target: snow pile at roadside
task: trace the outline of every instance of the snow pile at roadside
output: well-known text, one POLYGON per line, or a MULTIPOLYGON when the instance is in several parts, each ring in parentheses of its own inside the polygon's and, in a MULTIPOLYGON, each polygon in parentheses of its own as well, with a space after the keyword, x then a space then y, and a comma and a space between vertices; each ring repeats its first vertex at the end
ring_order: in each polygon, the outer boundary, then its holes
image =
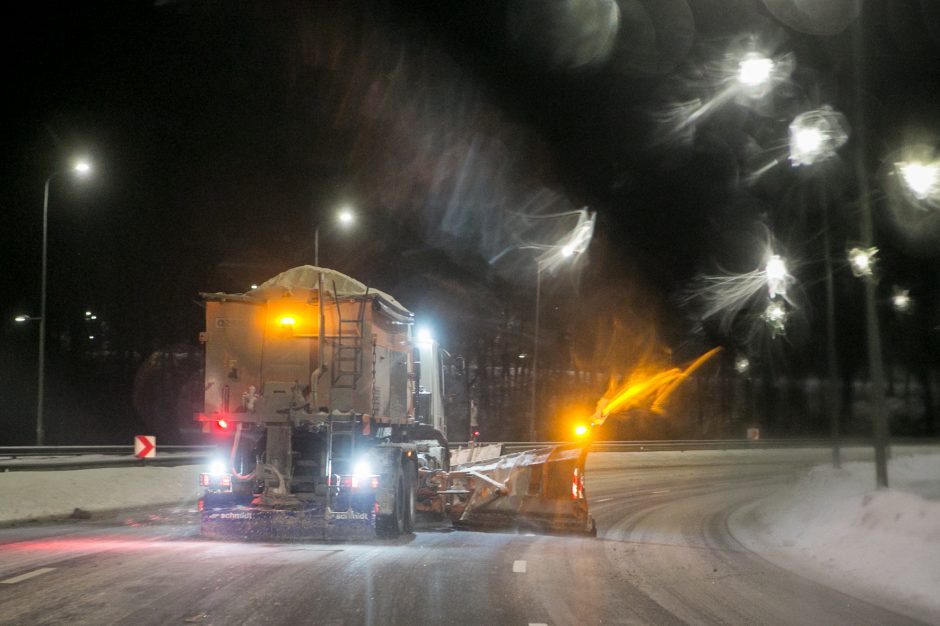
POLYGON ((891 459, 888 473, 890 489, 876 491, 874 467, 870 462, 847 463, 840 469, 823 466, 813 468, 806 476, 755 505, 741 510, 729 520, 733 534, 749 548, 789 569, 795 569, 811 577, 820 576, 829 581, 841 581, 848 592, 863 590, 875 594, 887 594, 940 616, 940 514, 940 455, 921 455, 891 459))
POLYGON ((198 475, 202 467, 193 465, 172 467, 124 467, 60 471, 21 471, 0 473, 0 522, 70 516, 76 508, 88 512, 93 512, 149 506, 191 503, 199 497, 198 475))

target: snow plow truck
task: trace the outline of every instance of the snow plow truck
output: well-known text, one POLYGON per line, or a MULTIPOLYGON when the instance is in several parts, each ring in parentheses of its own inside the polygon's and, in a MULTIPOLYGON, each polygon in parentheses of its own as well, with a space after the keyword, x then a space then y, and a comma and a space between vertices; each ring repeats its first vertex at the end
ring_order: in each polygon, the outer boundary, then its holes
POLYGON ((223 442, 208 471, 201 473, 201 531, 204 536, 248 540, 343 540, 389 538, 413 531, 419 516, 471 529, 516 526, 549 531, 595 532, 583 488, 586 446, 557 446, 502 456, 499 445, 449 451, 443 400, 442 350, 431 340, 413 337, 414 315, 393 297, 334 270, 305 265, 284 272, 242 294, 202 293, 207 326, 199 336, 205 350, 204 409, 195 416, 206 433, 223 442))

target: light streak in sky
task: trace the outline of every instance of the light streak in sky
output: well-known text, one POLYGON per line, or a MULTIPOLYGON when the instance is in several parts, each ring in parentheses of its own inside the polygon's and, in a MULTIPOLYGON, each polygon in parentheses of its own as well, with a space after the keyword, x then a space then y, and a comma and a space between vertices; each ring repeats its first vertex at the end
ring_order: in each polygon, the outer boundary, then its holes
POLYGON ((600 426, 611 414, 624 411, 631 408, 646 408, 662 415, 665 403, 676 389, 698 368, 722 349, 717 346, 699 357, 684 369, 672 368, 660 371, 648 371, 643 367, 632 374, 628 383, 610 397, 605 397, 598 401, 595 412, 591 419, 594 427, 600 426))

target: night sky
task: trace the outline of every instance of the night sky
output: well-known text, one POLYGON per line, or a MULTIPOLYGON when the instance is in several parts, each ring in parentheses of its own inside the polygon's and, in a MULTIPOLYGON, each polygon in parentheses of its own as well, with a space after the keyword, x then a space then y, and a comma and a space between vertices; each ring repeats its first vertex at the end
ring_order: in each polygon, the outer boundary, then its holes
POLYGON ((852 2, 840 0, 581 0, 574 2, 222 2, 30 4, 8 19, 4 50, 9 66, 3 166, 2 302, 0 311, 0 445, 33 442, 37 327, 11 321, 19 313, 38 315, 43 181, 79 152, 95 159, 95 178, 76 183, 64 172, 52 180, 49 209, 48 382, 51 443, 110 442, 141 424, 131 395, 135 370, 154 349, 194 343, 203 323, 199 291, 240 292, 290 267, 313 262, 313 231, 321 225, 320 262, 389 292, 436 326, 445 346, 462 346, 469 323, 490 315, 518 318, 520 342, 529 331, 535 276, 532 246, 553 245, 574 222, 544 217, 587 207, 598 214, 595 237, 586 255, 543 278, 547 328, 571 339, 571 362, 592 361, 603 341, 624 347, 603 357, 627 363, 652 343, 681 362, 716 344, 811 370, 821 348, 821 193, 830 208, 842 353, 848 369, 860 367, 861 289, 846 267, 843 251, 859 240, 859 197, 865 192, 874 212, 881 259, 879 293, 886 301, 895 285, 909 288, 918 305, 915 321, 903 328, 887 324, 885 335, 915 337, 930 356, 937 344, 940 228, 936 214, 903 205, 886 172, 906 145, 936 146, 940 130, 940 2, 929 0, 867 2, 858 28, 852 2), (794 322, 786 338, 757 337, 737 321, 730 331, 696 320, 696 276, 755 271, 772 240, 775 251, 792 259, 794 322), (796 114, 826 104, 846 115, 849 136, 835 158, 811 172, 787 164, 787 126, 796 114), (762 98, 732 97, 690 125, 682 121, 726 88, 735 55, 749 46, 792 64, 792 72, 762 98), (332 227, 333 210, 348 203, 361 217, 351 233, 332 227))

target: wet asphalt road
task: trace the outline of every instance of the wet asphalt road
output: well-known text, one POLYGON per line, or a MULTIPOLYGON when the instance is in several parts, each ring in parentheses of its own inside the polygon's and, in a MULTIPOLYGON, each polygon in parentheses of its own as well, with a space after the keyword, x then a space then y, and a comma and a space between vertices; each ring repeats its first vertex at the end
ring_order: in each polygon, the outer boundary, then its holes
POLYGON ((644 454, 599 455, 588 463, 587 486, 599 538, 454 531, 432 525, 399 540, 354 544, 248 544, 200 540, 196 514, 184 508, 125 514, 114 519, 0 530, 0 624, 633 624, 910 624, 919 622, 783 570, 744 549, 727 531, 727 515, 789 480, 807 464, 807 458, 796 453, 760 456, 747 463, 660 461, 644 454))

